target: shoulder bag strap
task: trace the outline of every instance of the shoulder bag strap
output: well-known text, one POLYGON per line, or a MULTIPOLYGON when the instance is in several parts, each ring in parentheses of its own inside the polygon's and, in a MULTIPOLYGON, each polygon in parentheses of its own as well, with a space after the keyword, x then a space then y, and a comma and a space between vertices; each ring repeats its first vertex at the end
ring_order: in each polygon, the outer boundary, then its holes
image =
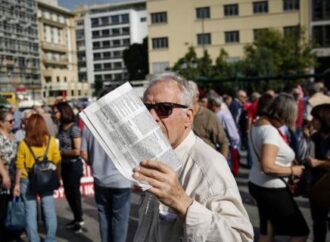
MULTIPOLYGON (((37 160, 37 158, 35 154, 32 149, 32 148, 24 138, 23 140, 27 146, 34 159, 35 163, 37 160)), ((26 160, 24 163, 25 168, 27 172, 29 171, 26 164, 26 160)))
POLYGON ((32 149, 32 148, 24 138, 24 141, 27 146, 35 161, 37 161, 37 158, 35 154, 32 149))

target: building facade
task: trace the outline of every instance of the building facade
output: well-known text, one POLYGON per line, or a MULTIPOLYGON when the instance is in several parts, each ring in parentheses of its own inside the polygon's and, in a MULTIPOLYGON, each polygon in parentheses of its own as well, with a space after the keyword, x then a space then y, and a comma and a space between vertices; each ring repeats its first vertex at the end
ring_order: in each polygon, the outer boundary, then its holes
POLYGON ((19 99, 36 99, 40 98, 41 94, 40 68, 39 65, 39 49, 37 27, 37 21, 36 2, 33 0, 18 0, 14 1, 4 0, 0 0, 0 86, 1 92, 8 92, 17 93, 19 99))
POLYGON ((316 68, 316 72, 330 71, 330 0, 322 0, 314 1, 310 1, 310 12, 311 10, 310 17, 311 15, 310 29, 314 40, 316 44, 316 53, 318 57, 318 64, 319 64, 316 68))
POLYGON ((284 33, 294 31, 299 25, 308 30, 309 22, 308 1, 292 0, 248 0, 244 1, 238 0, 182 0, 178 1, 174 0, 147 0, 148 22, 149 52, 149 66, 151 74, 161 72, 174 65, 178 59, 184 56, 187 52, 190 46, 194 47, 198 57, 202 56, 203 50, 207 50, 213 60, 219 55, 221 47, 229 54, 228 61, 236 61, 243 57, 245 45, 253 42, 259 31, 266 28, 272 28, 282 30, 284 33))
POLYGON ((67 10, 58 6, 56 1, 43 1, 39 0, 37 3, 38 10, 37 14, 38 18, 38 28, 40 47, 40 66, 42 86, 43 86, 42 92, 44 100, 49 104, 51 104, 58 99, 70 100, 89 96, 89 87, 87 83, 79 82, 78 78, 77 57, 74 14, 67 10))
POLYGON ((128 80, 128 74, 123 59, 123 51, 134 43, 142 43, 143 39, 147 36, 146 9, 146 1, 137 0, 112 4, 98 5, 78 8, 75 12, 76 14, 76 25, 78 56, 79 76, 82 80, 86 80, 92 85, 118 85, 128 80))

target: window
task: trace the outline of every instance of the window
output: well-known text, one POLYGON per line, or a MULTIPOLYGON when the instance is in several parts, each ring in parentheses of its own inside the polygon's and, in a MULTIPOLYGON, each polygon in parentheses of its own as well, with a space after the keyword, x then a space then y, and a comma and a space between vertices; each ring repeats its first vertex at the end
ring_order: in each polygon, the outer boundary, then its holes
POLYGON ((152 63, 152 65, 153 73, 156 74, 161 73, 165 71, 169 68, 169 63, 167 62, 155 62, 157 63, 152 63))
POLYGON ((209 33, 205 33, 201 34, 197 34, 197 44, 200 45, 206 45, 211 44, 211 34, 209 33))
POLYGON ((268 11, 268 2, 266 1, 262 1, 260 2, 253 2, 253 13, 256 14, 263 13, 267 13, 268 11))
POLYGON ((120 62, 114 62, 114 68, 117 69, 121 69, 122 67, 122 63, 120 62))
POLYGON ((121 17, 121 23, 128 23, 129 21, 129 15, 127 14, 122 14, 121 17))
POLYGON ((93 56, 94 60, 102 59, 101 58, 101 53, 94 53, 93 56))
POLYGON ((208 7, 204 7, 200 8, 196 8, 196 18, 199 19, 205 19, 210 18, 210 8, 208 7))
POLYGON ((101 70, 101 64, 94 64, 94 70, 97 71, 101 70))
POLYGON ((95 49, 100 48, 100 42, 93 42, 93 49, 95 49))
POLYGON ((154 24, 163 23, 167 23, 167 12, 159 12, 157 13, 151 13, 151 23, 154 24))
POLYGON ((330 47, 330 25, 325 25, 321 26, 314 26, 312 31, 313 35, 314 42, 315 41, 318 45, 318 47, 330 47))
POLYGON ((103 30, 102 31, 102 36, 104 37, 109 36, 110 32, 109 29, 105 29, 103 30))
POLYGON ((159 49, 168 48, 168 37, 161 37, 159 38, 152 38, 152 48, 155 49, 159 49))
POLYGON ((330 18, 330 1, 328 0, 313 0, 312 3, 312 18, 314 21, 323 20, 329 20, 330 18))
POLYGON ((239 15, 238 4, 227 4, 229 5, 224 5, 224 16, 237 16, 239 15))
POLYGON ((96 38, 100 36, 99 31, 93 31, 92 34, 92 38, 96 38))
POLYGON ((51 83, 52 79, 51 80, 51 76, 45 76, 45 82, 47 83, 51 83))
POLYGON ((93 18, 92 17, 91 22, 92 27, 97 26, 98 26, 99 22, 98 18, 93 18))
POLYGON ((119 35, 120 33, 120 29, 118 28, 114 28, 116 29, 112 29, 112 35, 119 35))
POLYGON ((140 22, 146 22, 147 18, 146 20, 146 17, 142 17, 141 19, 140 17, 140 22))
POLYGON ((283 0, 283 9, 284 11, 293 10, 299 10, 299 0, 283 0))
POLYGON ((111 63, 104 63, 104 69, 111 69, 111 63))
POLYGON ((299 27, 297 26, 286 26, 288 27, 284 27, 283 30, 284 36, 288 36, 297 37, 299 36, 299 27))
POLYGON ((108 25, 109 23, 109 17, 102 17, 101 20, 102 25, 108 25))
POLYGON ((103 41, 102 44, 103 48, 109 48, 110 46, 110 41, 103 41))
POLYGON ((123 39, 123 45, 126 46, 130 45, 130 39, 123 39))
POLYGON ((106 81, 109 80, 111 80, 112 79, 112 75, 110 74, 105 74, 104 77, 106 81))
POLYGON ((103 58, 106 59, 110 59, 111 57, 111 52, 104 52, 103 54, 103 58))
POLYGON ((225 32, 225 43, 238 43, 239 41, 239 31, 227 31, 229 32, 225 32))
POLYGON ((120 46, 120 40, 119 39, 117 40, 113 40, 112 44, 114 45, 112 46, 120 46))
POLYGON ((119 15, 113 15, 115 16, 111 16, 111 24, 119 24, 119 15))
POLYGON ((113 53, 113 57, 118 58, 122 57, 121 56, 121 51, 114 51, 113 53))
POLYGON ((76 30, 76 38, 79 39, 83 39, 84 37, 84 30, 76 30))
POLYGON ((122 34, 125 35, 129 34, 130 32, 130 31, 129 27, 126 27, 122 28, 122 34))

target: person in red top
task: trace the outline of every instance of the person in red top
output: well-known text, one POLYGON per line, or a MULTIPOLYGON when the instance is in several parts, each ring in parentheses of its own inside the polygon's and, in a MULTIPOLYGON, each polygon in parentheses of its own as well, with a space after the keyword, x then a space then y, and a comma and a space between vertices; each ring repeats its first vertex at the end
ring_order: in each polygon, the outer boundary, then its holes
POLYGON ((292 93, 295 100, 296 100, 298 107, 298 111, 296 123, 296 136, 299 138, 302 132, 304 117, 305 104, 303 98, 303 93, 300 86, 298 86, 298 87, 294 89, 292 93))

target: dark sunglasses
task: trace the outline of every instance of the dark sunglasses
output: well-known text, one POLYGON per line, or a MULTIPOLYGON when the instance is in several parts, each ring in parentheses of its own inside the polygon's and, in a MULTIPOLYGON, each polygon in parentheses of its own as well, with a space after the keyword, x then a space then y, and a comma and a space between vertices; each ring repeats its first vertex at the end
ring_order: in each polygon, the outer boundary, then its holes
POLYGON ((161 102, 153 104, 145 103, 146 108, 150 111, 152 109, 154 109, 158 116, 161 117, 167 117, 171 115, 173 110, 173 108, 188 108, 188 106, 180 104, 167 102, 161 102))

